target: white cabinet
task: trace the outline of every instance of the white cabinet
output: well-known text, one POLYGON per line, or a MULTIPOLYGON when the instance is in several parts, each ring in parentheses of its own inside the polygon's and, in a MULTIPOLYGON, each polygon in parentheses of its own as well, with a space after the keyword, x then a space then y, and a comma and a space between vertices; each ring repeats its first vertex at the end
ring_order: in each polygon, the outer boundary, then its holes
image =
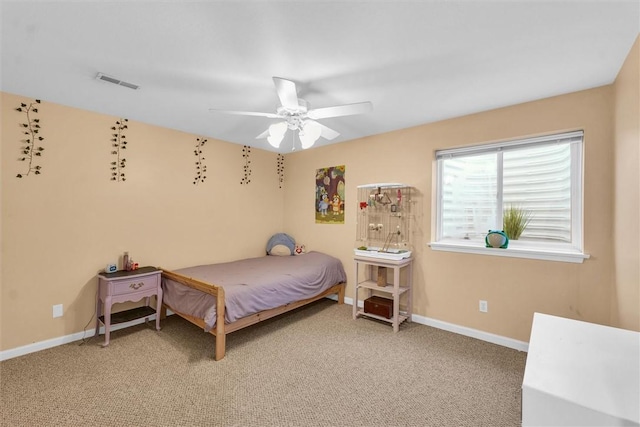
POLYGON ((539 313, 535 313, 532 328, 522 388, 522 426, 640 426, 640 333, 596 324, 539 313))
POLYGON ((362 315, 391 323, 395 332, 399 331, 399 326, 403 321, 411 322, 412 292, 412 258, 405 258, 398 260, 355 256, 354 260, 356 281, 353 305, 353 320, 362 315), (392 316, 389 318, 371 313, 365 313, 364 309, 359 307, 358 303, 360 299, 364 300, 372 295, 374 290, 392 300, 393 306, 392 316), (392 269, 393 275, 392 282, 388 283, 386 279, 386 270, 384 274, 384 286, 378 285, 378 268, 392 269), (402 313, 400 309, 400 299, 401 295, 406 295, 406 308, 402 313))

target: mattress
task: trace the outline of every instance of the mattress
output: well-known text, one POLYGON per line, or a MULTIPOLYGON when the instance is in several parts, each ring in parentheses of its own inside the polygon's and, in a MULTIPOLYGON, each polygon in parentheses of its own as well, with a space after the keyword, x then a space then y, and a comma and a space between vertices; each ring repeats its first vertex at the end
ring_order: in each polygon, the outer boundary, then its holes
MULTIPOLYGON (((313 251, 297 256, 266 256, 246 259, 223 263, 196 266, 174 270, 176 273, 211 284, 223 287, 225 292, 225 323, 231 323, 241 318, 290 303, 312 297, 339 283, 346 282, 346 274, 340 260, 324 253, 313 251)), ((216 321, 216 302, 215 297, 170 280, 162 278, 163 302, 179 312, 203 319, 205 323, 207 332, 214 328, 216 321)))

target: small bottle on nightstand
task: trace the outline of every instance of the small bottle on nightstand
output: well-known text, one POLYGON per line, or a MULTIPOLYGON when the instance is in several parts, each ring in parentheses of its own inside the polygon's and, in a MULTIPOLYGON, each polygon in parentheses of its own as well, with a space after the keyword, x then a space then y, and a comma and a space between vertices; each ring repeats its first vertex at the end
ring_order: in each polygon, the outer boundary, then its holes
POLYGON ((129 270, 129 257, 128 252, 125 251, 123 257, 123 261, 122 270, 127 271, 129 270))

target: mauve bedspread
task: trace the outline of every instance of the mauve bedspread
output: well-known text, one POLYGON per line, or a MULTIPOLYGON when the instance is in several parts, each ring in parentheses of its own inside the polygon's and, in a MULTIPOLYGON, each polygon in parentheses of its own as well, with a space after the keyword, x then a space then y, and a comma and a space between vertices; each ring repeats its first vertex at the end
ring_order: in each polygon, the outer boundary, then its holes
MULTIPOLYGON (((339 283, 346 282, 346 274, 340 260, 324 253, 313 251, 299 256, 268 256, 246 259, 224 263, 198 266, 174 270, 179 274, 223 287, 225 292, 225 323, 230 323, 248 315, 314 296, 339 283)), ((216 319, 216 306, 214 297, 167 279, 162 278, 163 301, 177 311, 203 319, 209 332, 215 325, 216 319)))

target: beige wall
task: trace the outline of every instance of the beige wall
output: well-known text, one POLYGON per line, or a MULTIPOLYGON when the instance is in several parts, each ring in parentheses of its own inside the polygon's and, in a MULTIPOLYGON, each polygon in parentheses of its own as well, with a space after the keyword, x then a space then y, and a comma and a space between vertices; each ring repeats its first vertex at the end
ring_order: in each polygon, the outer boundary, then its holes
POLYGON ((276 154, 255 149, 251 153, 252 182, 248 186, 240 185, 244 163, 241 146, 213 140, 205 146, 208 177, 206 184, 193 185, 195 135, 130 121, 127 182, 110 182, 110 128, 117 118, 43 102, 40 109, 44 151, 42 176, 16 179, 23 166, 18 160, 23 117, 13 108, 32 99, 1 92, 2 118, 0 161, 2 165, 0 291, 0 351, 82 331, 87 324, 92 328, 97 272, 128 249, 137 262, 172 268, 260 255, 270 234, 285 230, 310 249, 336 254, 344 264, 349 277, 348 296, 354 295, 352 251, 355 241, 356 185, 386 181, 404 182, 416 188, 414 310, 416 314, 528 342, 533 311, 639 330, 639 186, 639 48, 637 40, 614 85, 593 89, 287 155, 284 189, 277 188, 276 154), (433 152, 438 149, 577 129, 585 130, 585 249, 592 257, 578 264, 431 251, 427 245, 431 238, 433 152), (316 168, 346 164, 347 212, 345 225, 326 225, 314 223, 314 180, 316 168), (52 320, 53 304, 64 304, 65 316, 52 320), (478 312, 478 299, 489 301, 489 313, 478 312))
POLYGON ((614 83, 615 100, 614 111, 615 158, 614 177, 614 230, 615 276, 612 303, 612 322, 614 326, 640 331, 640 173, 640 37, 633 46, 614 83))
POLYGON ((41 160, 42 175, 17 179, 16 174, 23 171, 24 163, 19 162, 22 114, 14 110, 22 102, 33 102, 28 98, 2 93, 2 215, 1 349, 5 350, 82 331, 92 318, 95 306, 96 273, 127 250, 140 265, 156 265, 172 268, 263 254, 267 239, 282 228, 284 190, 278 187, 276 154, 254 148, 251 153, 251 184, 240 185, 243 174, 242 146, 210 139, 203 149, 208 170, 206 182, 194 186, 196 136, 133 121, 129 121, 126 182, 110 182, 111 128, 117 118, 42 102, 39 113, 44 150, 41 160), (60 318, 52 319, 53 304, 63 304, 65 315, 60 318))
POLYGON ((613 269, 612 220, 613 156, 612 123, 613 91, 611 86, 594 89, 426 125, 293 154, 288 157, 285 203, 285 230, 308 247, 337 254, 346 266, 349 276, 348 296, 353 296, 353 272, 352 249, 355 243, 356 186, 376 182, 401 182, 414 186, 419 194, 415 236, 414 313, 420 315, 528 342, 533 315, 535 311, 604 324, 609 324, 613 269), (585 250, 592 258, 579 264, 432 251, 427 245, 431 237, 431 199, 434 150, 438 149, 584 128, 585 136, 585 221, 585 250), (323 225, 313 223, 313 186, 315 168, 346 164, 347 201, 345 225, 323 225), (489 313, 479 313, 478 306, 479 299, 488 300, 489 313))

